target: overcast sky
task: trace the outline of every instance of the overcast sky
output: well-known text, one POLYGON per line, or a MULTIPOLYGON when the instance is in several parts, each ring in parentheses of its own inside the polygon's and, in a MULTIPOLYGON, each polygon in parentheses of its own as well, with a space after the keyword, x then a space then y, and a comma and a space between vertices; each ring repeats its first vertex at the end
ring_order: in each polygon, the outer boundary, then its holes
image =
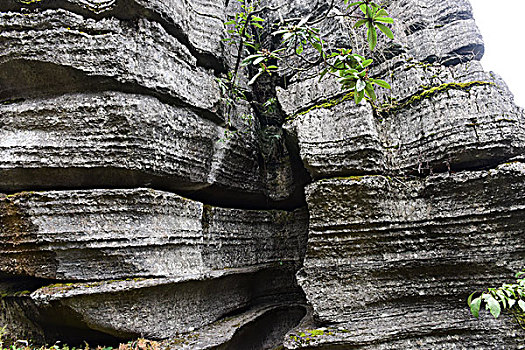
POLYGON ((525 40, 523 40, 525 20, 525 0, 470 0, 474 10, 474 17, 481 32, 485 43, 485 54, 481 62, 486 71, 493 71, 501 76, 505 81, 514 95, 516 103, 525 108, 525 40))

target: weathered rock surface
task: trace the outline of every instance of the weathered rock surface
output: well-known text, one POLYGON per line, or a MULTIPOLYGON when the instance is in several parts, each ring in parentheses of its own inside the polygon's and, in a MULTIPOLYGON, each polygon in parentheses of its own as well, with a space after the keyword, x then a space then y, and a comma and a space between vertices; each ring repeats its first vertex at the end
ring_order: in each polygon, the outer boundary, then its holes
POLYGON ((210 207, 166 192, 143 189, 130 190, 102 190, 35 192, 4 196, 0 199, 1 271, 4 287, 8 287, 11 279, 32 278, 63 281, 65 284, 38 289, 30 294, 9 292, 1 319, 7 319, 9 325, 27 319, 31 327, 9 330, 20 335, 33 334, 48 341, 64 335, 64 329, 77 329, 69 339, 76 341, 84 334, 110 335, 120 339, 141 335, 164 338, 195 329, 254 303, 299 299, 294 275, 304 256, 307 214, 303 209, 295 212, 273 211, 256 211, 210 207), (69 316, 48 325, 47 316, 61 314, 69 316), (101 281, 73 284, 72 281, 101 281), (123 282, 106 282, 119 279, 123 282))
POLYGON ((69 281, 76 280, 101 280, 140 277, 177 277, 203 273, 207 271, 289 261, 299 263, 304 256, 306 226, 308 218, 304 209, 294 212, 245 210, 210 207, 167 192, 144 189, 104 190, 25 192, 0 198, 0 232, 3 249, 0 253, 1 273, 13 276, 30 277, 69 281))
POLYGON ((518 327, 510 320, 495 322, 486 315, 479 320, 472 318, 464 301, 472 291, 511 280, 515 272, 522 268, 525 239, 521 229, 525 204, 525 164, 516 162, 502 165, 493 170, 431 176, 425 179, 408 179, 395 177, 369 176, 322 180, 307 186, 307 199, 310 211, 310 228, 307 254, 303 270, 298 275, 300 284, 303 288, 319 322, 345 331, 315 338, 315 343, 328 349, 343 341, 348 346, 390 347, 413 348, 419 343, 424 348, 447 344, 450 332, 462 335, 452 341, 457 348, 490 348, 506 346, 516 348, 525 344, 517 332, 518 327))
POLYGON ((145 186, 211 196, 218 191, 236 193, 240 198, 230 200, 240 207, 243 200, 250 200, 245 207, 263 207, 276 200, 287 200, 298 188, 295 183, 284 182, 278 191, 267 181, 259 154, 258 142, 252 130, 223 140, 225 129, 212 122, 203 119, 189 109, 167 105, 152 97, 142 95, 113 92, 69 94, 54 98, 36 99, 0 106, 0 153, 0 191, 18 191, 28 189, 134 187, 145 186))
POLYGON ((304 305, 275 304, 256 307, 247 312, 221 320, 210 325, 199 329, 198 331, 179 335, 161 344, 161 348, 172 349, 184 349, 203 350, 220 348, 237 349, 272 349, 276 348, 280 345, 285 334, 289 329, 294 327, 303 318, 306 313, 304 305))
POLYGON ((100 89, 109 84, 115 86, 124 85, 121 89, 134 90, 141 89, 152 94, 157 94, 175 102, 183 103, 211 114, 217 110, 219 102, 219 91, 213 76, 205 70, 196 66, 196 59, 176 38, 171 36, 158 23, 143 19, 138 20, 133 27, 114 18, 108 18, 99 20, 89 19, 62 9, 26 14, 9 12, 0 14, 0 35, 5 49, 0 52, 0 87, 0 99, 15 98, 71 91, 76 89, 81 90, 100 89), (63 86, 72 79, 79 86, 63 86), (83 80, 77 75, 84 75, 83 80))
MULTIPOLYGON (((41 288, 31 293, 20 296, 7 296, 2 300, 3 306, 1 318, 6 319, 4 310, 17 309, 23 313, 15 316, 17 321, 23 317, 29 321, 23 329, 11 330, 19 334, 23 332, 47 341, 62 339, 71 342, 79 342, 86 338, 103 339, 126 339, 142 336, 154 338, 166 338, 179 333, 189 332, 219 319, 227 315, 260 303, 292 302, 298 299, 298 289, 294 286, 296 266, 292 263, 280 264, 214 271, 203 274, 178 278, 117 280, 97 282, 59 284, 41 288), (27 326, 37 324, 38 328, 27 328, 27 326)), ((13 324, 7 316, 8 325, 13 324)))
POLYGON ((470 293, 512 280, 515 272, 523 268, 523 235, 519 226, 523 219, 525 165, 521 162, 525 144, 525 120, 523 110, 514 105, 512 95, 499 77, 485 72, 477 61, 483 53, 481 38, 472 18, 471 7, 466 1, 400 1, 389 4, 390 14, 397 20, 394 26, 395 43, 380 45, 371 74, 388 81, 393 89, 380 93, 376 109, 366 102, 356 107, 351 97, 340 92, 334 79, 298 78, 285 89, 278 89, 279 102, 290 119, 284 128, 298 142, 301 158, 315 181, 307 187, 306 194, 310 215, 308 247, 303 269, 298 273, 298 279, 313 309, 313 324, 300 326, 286 337, 285 347, 291 349, 423 349, 520 348, 525 346, 518 326, 509 318, 495 320, 487 313, 477 320, 471 316, 465 300, 470 293))
POLYGON ((315 178, 343 175, 359 175, 385 172, 391 174, 409 174, 483 167, 518 156, 525 150, 525 121, 523 110, 514 105, 506 90, 489 81, 473 81, 466 83, 460 81, 429 87, 423 91, 387 108, 387 115, 382 119, 378 118, 368 106, 355 107, 353 100, 336 103, 332 106, 315 108, 302 115, 297 116, 286 128, 296 136, 300 145, 300 152, 306 167, 315 178))
POLYGON ((6 0, 0 6, 1 11, 15 11, 47 9, 66 9, 86 17, 98 18, 113 17, 123 20, 135 20, 139 18, 146 18, 158 22, 172 35, 178 38, 192 53, 197 59, 199 64, 217 68, 222 60, 222 42, 225 1, 211 1, 207 0, 193 1, 171 1, 113 0, 46 0, 30 3, 23 3, 16 0, 6 0))
MULTIPOLYGON (((253 103, 236 102, 230 111, 221 95, 216 77, 236 62, 234 45, 223 49, 224 21, 240 4, 232 0, 52 0, 25 2, 7 0, 0 3, 0 188, 0 311, 0 322, 12 335, 42 343, 56 340, 110 344, 140 336, 162 339, 164 348, 195 349, 267 349, 282 346, 292 349, 450 349, 523 348, 525 343, 510 319, 496 320, 486 315, 475 321, 464 302, 470 292, 508 281, 523 265, 521 224, 525 205, 524 111, 515 106, 504 82, 478 64, 484 49, 468 1, 400 0, 388 2, 396 40, 379 40, 370 74, 388 81, 393 89, 379 92, 375 108, 365 101, 357 107, 331 77, 319 82, 316 72, 297 74, 287 70, 286 83, 277 89, 277 115, 265 115, 259 105, 273 93, 277 76, 247 93, 253 103), (236 132, 218 143, 231 119, 236 132), (259 117, 248 126, 241 121, 257 111, 259 117), (302 186, 312 180, 305 193, 310 213, 305 210, 302 186), (280 125, 285 116, 290 117, 284 129, 280 125)), ((264 0, 261 4, 280 8, 271 18, 315 16, 327 9, 327 1, 264 0)), ((351 34, 335 8, 322 28, 326 42, 343 47, 367 46, 358 33, 351 34)), ((249 68, 241 69, 241 86, 247 88, 249 68)))

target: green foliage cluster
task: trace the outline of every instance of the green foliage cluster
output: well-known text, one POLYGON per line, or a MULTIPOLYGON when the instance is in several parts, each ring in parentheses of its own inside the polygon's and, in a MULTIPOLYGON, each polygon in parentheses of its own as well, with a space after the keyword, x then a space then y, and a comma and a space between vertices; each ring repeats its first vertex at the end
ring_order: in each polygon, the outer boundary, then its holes
MULTIPOLYGON (((258 7, 258 1, 236 0, 241 3, 241 12, 235 14, 233 18, 225 23, 228 28, 229 37, 224 40, 237 46, 237 58, 234 70, 229 73, 226 83, 229 87, 232 96, 238 91, 237 79, 240 66, 250 66, 257 69, 248 84, 254 84, 261 75, 288 71, 286 70, 308 71, 317 66, 322 66, 321 78, 328 73, 337 76, 343 90, 353 92, 357 104, 367 95, 372 100, 376 99, 374 85, 390 89, 389 83, 379 79, 374 79, 369 76, 369 67, 373 61, 347 48, 330 47, 323 38, 319 25, 331 17, 330 13, 336 2, 332 0, 327 10, 317 18, 311 18, 309 14, 303 18, 282 19, 277 23, 266 24, 268 28, 273 28, 272 36, 277 38, 278 44, 264 47, 261 38, 261 30, 266 21, 260 14, 276 10, 276 8, 258 7), (303 53, 308 47, 313 48, 317 53, 317 57, 311 58, 304 57, 303 53), (293 58, 299 59, 300 65, 291 64, 293 58)), ((367 30, 367 39, 370 50, 374 50, 378 41, 378 31, 383 32, 388 38, 393 39, 393 32, 387 25, 395 22, 388 15, 387 11, 379 4, 370 0, 351 2, 347 0, 343 0, 344 13, 337 15, 355 21, 354 28, 366 26, 367 30)))
POLYGON ((521 327, 521 328, 525 329, 525 270, 516 274, 516 283, 508 284, 504 284, 500 287, 496 288, 489 288, 483 292, 473 292, 468 298, 467 302, 473 315, 478 319, 480 310, 484 306, 497 319, 503 311, 506 310, 510 312, 521 327))

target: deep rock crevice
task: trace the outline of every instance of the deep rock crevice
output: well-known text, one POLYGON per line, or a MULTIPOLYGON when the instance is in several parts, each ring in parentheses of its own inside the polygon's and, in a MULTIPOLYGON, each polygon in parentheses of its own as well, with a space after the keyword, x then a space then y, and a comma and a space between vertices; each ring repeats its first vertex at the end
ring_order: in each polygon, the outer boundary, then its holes
MULTIPOLYGON (((500 77, 485 72, 478 61, 484 50, 467 1, 401 0, 389 1, 396 41, 380 45, 372 75, 388 80, 393 90, 378 93, 382 114, 366 103, 356 106, 333 80, 286 72, 285 76, 259 81, 247 95, 251 102, 236 102, 232 115, 226 116, 216 80, 231 60, 222 50, 223 20, 235 4, 207 1, 149 1, 61 0, 24 5, 10 1, 0 4, 0 35, 7 50, 0 52, 0 193, 0 286, 5 293, 0 301, 0 322, 12 336, 32 338, 38 343, 60 340, 115 343, 139 336, 162 340, 162 348, 195 349, 306 349, 395 348, 406 349, 519 347, 524 345, 511 320, 473 319, 463 301, 470 292, 507 281, 523 266, 524 162, 525 119, 500 77), (254 125, 242 124, 241 114, 255 115, 254 125), (276 100, 273 110, 263 106, 272 97, 276 100), (229 128, 233 136, 217 142, 229 128), (224 119, 234 116, 231 126, 224 119)), ((264 3, 281 6, 285 14, 315 13, 326 3, 276 0, 264 3)), ((347 36, 338 24, 327 23, 327 40, 350 48, 358 38, 347 36)))

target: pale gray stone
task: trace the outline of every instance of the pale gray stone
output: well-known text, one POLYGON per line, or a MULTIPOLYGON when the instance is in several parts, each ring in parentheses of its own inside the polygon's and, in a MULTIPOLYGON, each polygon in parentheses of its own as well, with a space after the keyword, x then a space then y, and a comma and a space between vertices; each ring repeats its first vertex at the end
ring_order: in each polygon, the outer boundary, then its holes
POLYGON ((176 277, 200 274, 210 271, 273 263, 299 263, 304 257, 308 215, 303 209, 293 212, 214 208, 170 193, 148 189, 131 189, 127 190, 93 190, 71 191, 26 192, 0 197, 0 239, 4 248, 0 253, 0 273, 13 277, 28 277, 70 281, 77 280, 102 280, 141 277, 176 277))
POLYGON ((319 341, 325 349, 336 343, 373 348, 395 344, 401 348, 414 348, 417 340, 424 349, 453 341, 458 348, 466 349, 476 344, 477 348, 492 348, 502 346, 520 347, 524 345, 523 338, 518 336, 517 327, 509 318, 495 322, 487 312, 478 321, 472 317, 466 303, 467 296, 474 291, 512 280, 515 272, 523 267, 523 258, 520 249, 525 243, 521 228, 524 201, 525 165, 521 163, 509 163, 488 171, 461 172, 453 175, 438 175, 419 180, 380 176, 369 176, 322 180, 308 186, 306 194, 311 216, 308 247, 304 269, 297 275, 319 322, 345 329, 334 336, 319 337, 319 341), (462 332, 462 337, 447 339, 449 332, 462 332))
MULTIPOLYGON (((458 81, 425 87, 427 91, 438 90, 425 95, 421 89, 391 105, 378 117, 365 102, 359 107, 351 100, 315 107, 289 121, 286 128, 297 137, 303 162, 312 175, 317 178, 344 175, 355 175, 386 172, 392 174, 418 174, 484 167, 519 156, 525 149, 525 120, 523 110, 515 105, 505 86, 499 86, 493 81, 481 81, 471 80, 464 78, 458 81)), ((409 90, 399 85, 392 88, 394 94, 409 90)))
POLYGON ((104 88, 104 78, 117 82, 132 90, 139 88, 173 99, 213 114, 217 111, 220 96, 217 84, 212 74, 202 68, 196 67, 196 58, 175 38, 169 35, 158 23, 143 19, 138 20, 134 27, 112 18, 98 20, 88 19, 76 14, 60 9, 27 14, 15 13, 0 13, 0 37, 3 42, 4 50, 0 51, 0 84, 5 87, 0 94, 0 98, 11 98, 35 95, 48 94, 55 90, 66 92, 69 86, 58 85, 62 79, 68 81, 80 73, 98 79, 94 81, 89 79, 76 83, 83 84, 84 89, 104 88), (47 74, 51 77, 43 81, 41 76, 47 74), (66 73, 66 77, 59 76, 66 73))
MULTIPOLYGON (((111 187, 154 186, 170 190, 203 191, 219 188, 234 193, 244 193, 248 196, 259 196, 263 207, 267 191, 266 179, 258 159, 258 143, 252 130, 237 134, 226 140, 224 136, 225 129, 199 117, 192 110, 167 105, 152 97, 114 92, 88 94, 69 94, 54 98, 29 100, 0 106, 0 152, 0 191, 14 191, 37 188, 111 187)), ((290 197, 292 185, 281 190, 280 200, 290 197)))
MULTIPOLYGON (((2 305, 7 305, 7 310, 11 310, 16 306, 22 313, 18 318, 22 316, 41 326, 45 333, 41 337, 48 341, 59 340, 77 342, 91 338, 121 340, 135 337, 164 338, 191 331, 215 321, 231 313, 239 311, 262 302, 288 303, 297 298, 294 274, 295 268, 293 264, 287 263, 281 265, 252 266, 241 269, 228 269, 180 278, 118 280, 54 285, 43 287, 27 295, 8 297, 2 305), (50 315, 54 315, 53 322, 49 322, 50 315), (64 333, 68 329, 72 329, 72 333, 64 333)), ((5 318, 5 309, 1 309, 0 314, 5 318)), ((23 331, 20 329, 10 330, 15 333, 23 331)), ((34 334, 39 330, 33 329, 34 334)))
POLYGON ((54 9, 62 8, 89 17, 99 18, 112 16, 122 20, 145 18, 159 22, 172 35, 184 42, 203 64, 211 66, 218 64, 215 62, 208 62, 211 56, 214 61, 222 60, 222 41, 224 33, 225 10, 226 0, 216 1, 206 0, 190 1, 184 0, 180 1, 138 0, 43 0, 31 3, 23 3, 17 0, 5 0, 0 6, 0 10, 7 11, 21 11, 28 8, 33 9, 37 8, 54 9))

